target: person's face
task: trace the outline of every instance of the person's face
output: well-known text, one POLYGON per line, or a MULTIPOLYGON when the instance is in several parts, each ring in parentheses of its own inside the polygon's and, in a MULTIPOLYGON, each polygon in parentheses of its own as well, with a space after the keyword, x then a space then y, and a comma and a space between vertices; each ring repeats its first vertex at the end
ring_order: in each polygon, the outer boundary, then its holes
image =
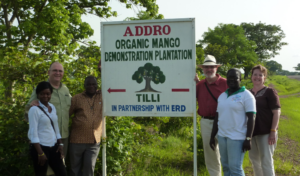
POLYGON ((50 101, 51 97, 51 93, 52 94, 50 90, 51 89, 45 89, 41 91, 37 96, 37 97, 40 101, 41 103, 46 104, 50 101))
POLYGON ((54 63, 51 67, 49 71, 48 72, 50 82, 55 81, 55 82, 58 81, 60 82, 62 80, 64 72, 63 67, 62 65, 58 63, 54 63))
POLYGON ((202 66, 203 71, 203 75, 204 73, 205 77, 210 78, 214 78, 216 75, 217 70, 217 66, 202 66))
POLYGON ((228 73, 227 78, 227 84, 230 89, 238 89, 240 86, 240 80, 241 78, 239 72, 235 71, 232 71, 228 73))
POLYGON ((255 69, 253 72, 252 76, 251 77, 252 83, 255 85, 263 85, 265 81, 266 77, 265 76, 259 69, 255 69))
POLYGON ((95 94, 97 90, 97 85, 98 87, 96 80, 94 78, 90 78, 88 79, 87 79, 84 86, 87 93, 90 94, 95 94))

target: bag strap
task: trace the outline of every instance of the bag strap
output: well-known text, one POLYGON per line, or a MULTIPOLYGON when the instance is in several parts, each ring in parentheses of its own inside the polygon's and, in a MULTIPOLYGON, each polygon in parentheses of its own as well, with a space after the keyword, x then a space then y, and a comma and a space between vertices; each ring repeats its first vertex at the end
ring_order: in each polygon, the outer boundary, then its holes
POLYGON ((205 81, 205 85, 208 91, 212 97, 217 103, 218 101, 217 100, 211 92, 206 83, 205 81))
POLYGON ((50 120, 52 126, 55 133, 56 134, 55 128, 54 127, 53 122, 49 116, 41 106, 36 106, 43 111, 50 120))

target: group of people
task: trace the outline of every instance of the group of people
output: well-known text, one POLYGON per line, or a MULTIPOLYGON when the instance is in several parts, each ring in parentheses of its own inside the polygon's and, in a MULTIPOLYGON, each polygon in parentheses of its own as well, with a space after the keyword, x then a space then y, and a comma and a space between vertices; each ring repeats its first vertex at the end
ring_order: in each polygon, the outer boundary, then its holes
POLYGON ((200 81, 196 75, 194 79, 197 83, 196 94, 199 108, 198 113, 201 117, 201 131, 203 143, 205 161, 208 171, 211 176, 222 176, 221 165, 225 176, 245 176, 242 166, 245 152, 249 150, 249 157, 252 164, 255 176, 275 176, 273 157, 278 137, 278 126, 280 114, 280 104, 278 95, 275 90, 264 85, 267 75, 267 69, 259 64, 251 69, 251 78, 253 85, 252 90, 246 90, 244 86, 240 86, 242 76, 240 70, 234 68, 227 71, 226 79, 222 78, 216 71, 221 65, 217 63, 214 56, 208 55, 205 59, 203 64, 198 66, 203 69, 205 79, 200 81))
MULTIPOLYGON (((75 176, 93 176, 96 161, 99 153, 102 130, 102 96, 101 92, 98 88, 96 77, 90 76, 86 77, 84 83, 85 91, 72 97, 66 85, 61 82, 64 74, 63 66, 58 61, 51 64, 48 73, 49 77, 48 81, 44 81, 39 83, 33 92, 27 105, 29 126, 28 137, 30 141, 30 153, 33 163, 35 175, 40 176, 50 175, 63 176, 67 175, 64 159, 68 152, 70 160, 70 175, 75 176), (71 132, 69 135, 69 117, 72 117, 72 123, 71 132)), ((98 65, 99 71, 101 71, 101 65, 98 65)))
MULTIPOLYGON (((241 80, 241 72, 237 69, 230 69, 227 73, 227 79, 221 77, 217 72, 219 66, 214 56, 207 55, 203 64, 199 66, 206 78, 200 81, 197 74, 194 79, 197 83, 196 94, 199 108, 198 113, 201 117, 201 130, 206 167, 211 176, 222 176, 221 165, 225 176, 245 176, 242 166, 245 151, 249 151, 249 155, 253 168, 255 176, 275 176, 273 161, 273 156, 278 136, 277 132, 280 113, 280 105, 279 98, 275 90, 264 85, 267 75, 267 69, 260 65, 253 67, 251 78, 254 87, 250 90, 240 86, 241 80)), ((50 67, 48 73, 49 77, 48 81, 40 82, 35 89, 27 105, 29 125, 28 137, 31 143, 30 148, 30 153, 33 161, 35 174, 39 176, 44 176, 52 170, 56 176, 67 176, 63 158, 65 158, 69 147, 70 169, 70 175, 75 176, 81 175, 92 176, 100 147, 102 128, 102 95, 98 87, 96 78, 92 76, 87 76, 84 82, 85 91, 72 97, 66 85, 61 82, 64 74, 63 66, 58 62, 53 62, 50 67), (69 117, 73 117, 71 131, 69 136, 69 117)), ((101 65, 98 65, 99 71, 101 71, 101 65)))

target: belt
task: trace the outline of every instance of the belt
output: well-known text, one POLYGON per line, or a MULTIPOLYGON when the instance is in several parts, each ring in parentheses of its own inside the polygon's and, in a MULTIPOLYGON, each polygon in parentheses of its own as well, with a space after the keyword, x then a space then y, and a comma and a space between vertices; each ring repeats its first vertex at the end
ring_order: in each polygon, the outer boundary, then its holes
POLYGON ((202 116, 202 118, 212 120, 216 119, 215 118, 214 116, 202 116))

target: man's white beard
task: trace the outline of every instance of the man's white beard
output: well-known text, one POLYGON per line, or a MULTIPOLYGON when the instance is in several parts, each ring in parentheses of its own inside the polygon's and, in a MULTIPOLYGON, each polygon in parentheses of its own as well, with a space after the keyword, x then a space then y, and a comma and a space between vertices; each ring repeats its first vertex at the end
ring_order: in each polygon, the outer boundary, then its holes
POLYGON ((210 75, 205 74, 203 75, 207 78, 211 78, 209 79, 216 77, 216 73, 214 73, 210 75))

